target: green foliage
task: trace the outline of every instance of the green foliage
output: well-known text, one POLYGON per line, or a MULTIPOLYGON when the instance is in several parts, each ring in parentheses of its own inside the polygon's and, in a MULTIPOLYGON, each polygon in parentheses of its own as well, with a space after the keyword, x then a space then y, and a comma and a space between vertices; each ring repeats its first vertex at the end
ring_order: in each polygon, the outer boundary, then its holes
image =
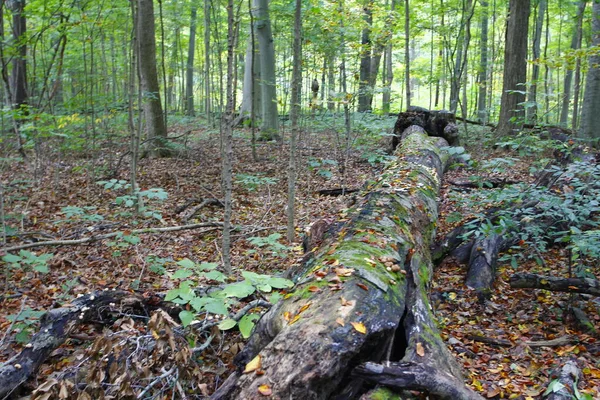
POLYGON ((12 269, 21 269, 25 271, 34 271, 42 273, 48 273, 48 267, 47 263, 53 256, 53 254, 42 254, 38 256, 34 253, 26 250, 21 250, 17 255, 9 253, 2 257, 2 260, 12 269))
POLYGON ((56 221, 56 224, 64 222, 74 222, 81 221, 94 222, 98 222, 104 220, 104 217, 98 214, 90 214, 89 212, 97 208, 94 206, 79 207, 75 206, 66 206, 61 208, 61 213, 65 215, 65 219, 56 221))
POLYGON ((264 176, 260 174, 256 175, 242 174, 236 174, 235 178, 235 182, 242 185, 249 191, 256 191, 260 187, 264 185, 272 185, 278 182, 278 179, 264 176))
POLYGON ((16 333, 15 338, 16 341, 21 344, 25 344, 29 342, 30 338, 34 331, 35 326, 38 320, 45 312, 43 311, 36 311, 29 308, 26 308, 17 315, 9 315, 5 318, 14 323, 12 331, 16 333))
MULTIPOLYGON (((275 289, 283 289, 293 287, 293 282, 283 278, 258 274, 248 271, 242 271, 243 281, 227 284, 220 289, 201 296, 196 293, 194 281, 188 278, 197 279, 201 278, 223 282, 227 279, 222 273, 216 270, 218 264, 212 263, 196 263, 186 258, 176 262, 179 268, 171 275, 172 279, 181 280, 179 287, 168 291, 165 300, 182 305, 189 305, 194 311, 183 310, 179 315, 183 325, 188 326, 193 322, 197 315, 202 313, 228 316, 231 307, 239 304, 239 301, 258 292, 263 293, 270 293, 275 289)), ((254 321, 260 317, 255 314, 246 314, 238 322, 228 317, 218 325, 221 330, 229 330, 237 325, 244 337, 247 338, 254 326, 254 321)), ((281 297, 272 296, 272 301, 277 300, 281 297)))
MULTIPOLYGON (((152 188, 145 190, 135 190, 133 194, 124 194, 115 198, 115 203, 126 208, 136 208, 139 214, 147 218, 154 218, 158 220, 162 220, 162 214, 161 214, 153 208, 147 205, 156 202, 164 202, 168 197, 168 193, 161 188, 152 188)), ((107 190, 112 190, 116 191, 121 190, 126 190, 131 188, 131 184, 124 180, 112 179, 108 181, 98 181, 97 184, 102 185, 107 190)), ((131 215, 130 211, 122 213, 122 215, 127 216, 131 215)))
MULTIPOLYGON (((282 244, 278 241, 281 239, 282 235, 278 233, 273 233, 266 237, 252 237, 248 238, 248 241, 255 246, 268 251, 273 256, 284 258, 289 250, 289 247, 282 244)), ((255 249, 247 250, 247 254, 253 254, 257 252, 255 249)))
POLYGON ((338 162, 335 160, 318 158, 310 157, 308 161, 308 167, 310 171, 316 172, 316 174, 325 178, 328 179, 332 178, 333 174, 331 168, 338 165, 338 162))
POLYGON ((122 255, 122 251, 128 249, 132 246, 139 244, 142 240, 137 235, 124 232, 118 232, 114 240, 108 241, 106 245, 112 248, 114 257, 119 257, 122 255))
POLYGON ((571 250, 572 262, 577 264, 576 274, 583 276, 590 273, 590 268, 583 263, 583 259, 600 259, 600 236, 598 228, 600 224, 596 216, 600 210, 600 165, 583 162, 575 162, 565 171, 558 167, 554 167, 553 173, 559 178, 563 189, 562 193, 542 187, 519 185, 508 186, 502 189, 479 191, 473 197, 465 199, 456 199, 464 206, 473 208, 482 207, 501 206, 501 210, 496 213, 496 218, 491 220, 482 212, 475 215, 480 218, 472 222, 466 236, 488 236, 492 234, 503 234, 509 232, 516 234, 518 243, 511 248, 509 252, 501 257, 500 261, 509 261, 515 269, 520 258, 533 258, 541 264, 540 254, 546 251, 549 246, 555 243, 563 243, 571 250), (554 221, 550 226, 547 221, 554 221))
POLYGON ((475 163, 471 156, 464 147, 460 146, 451 146, 449 147, 444 147, 440 150, 446 151, 451 156, 453 160, 455 160, 451 167, 474 167, 475 163))

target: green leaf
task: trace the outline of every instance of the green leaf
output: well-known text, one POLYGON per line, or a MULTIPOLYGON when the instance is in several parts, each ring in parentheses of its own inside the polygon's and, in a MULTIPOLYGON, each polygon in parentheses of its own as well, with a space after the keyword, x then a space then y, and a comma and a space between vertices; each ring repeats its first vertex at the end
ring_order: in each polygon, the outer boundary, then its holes
POLYGON ((211 301, 207 303, 204 307, 205 310, 211 313, 215 314, 224 315, 228 315, 228 311, 227 307, 225 303, 222 299, 210 299, 211 301))
POLYGON ((551 381, 543 395, 545 397, 552 393, 555 393, 561 390, 565 387, 560 381, 555 379, 556 380, 551 381))
POLYGON ((244 281, 245 282, 239 282, 232 284, 226 286, 222 291, 226 297, 231 297, 244 298, 254 293, 255 291, 255 287, 248 283, 244 281))
POLYGON ((235 320, 231 319, 224 319, 219 325, 218 323, 218 328, 222 330, 228 330, 236 326, 237 322, 235 320))
POLYGON ((262 284, 257 284, 256 287, 259 291, 267 293, 269 293, 273 290, 272 289, 271 285, 264 283, 260 283, 262 284))
POLYGON ((287 279, 279 277, 272 277, 267 280, 269 285, 277 289, 279 289, 290 288, 294 286, 293 282, 287 279))
POLYGON ((214 270, 205 274, 205 277, 209 279, 214 280, 221 282, 223 282, 226 280, 226 276, 222 273, 219 271, 214 270))
POLYGON ((184 310, 179 313, 179 317, 181 321, 183 326, 186 327, 193 321, 195 317, 195 313, 193 313, 189 311, 184 310))
POLYGON ((172 289, 168 291, 165 297, 165 301, 171 301, 178 297, 181 291, 181 289, 172 289))
POLYGON ((193 269, 195 267, 195 263, 189 259, 187 258, 185 258, 177 262, 177 265, 181 266, 181 267, 189 269, 193 269))
POLYGON ((41 273, 48 273, 49 271, 49 270, 48 266, 44 263, 45 264, 38 264, 34 266, 34 270, 41 273))
POLYGON ((239 322, 239 328, 241 335, 242 333, 243 338, 247 339, 250 335, 255 325, 254 321, 258 319, 259 317, 258 315, 254 314, 247 314, 242 317, 239 322))
POLYGON ((179 269, 172 275, 172 279, 185 279, 195 274, 194 273, 192 270, 188 269, 179 269))
POLYGON ((22 259, 21 257, 9 253, 2 257, 2 259, 4 262, 11 263, 17 263, 21 261, 22 259))
POLYGON ((203 262, 198 265, 198 269, 199 269, 203 271, 208 271, 213 270, 218 267, 218 264, 216 263, 211 263, 203 262))
POLYGON ((283 295, 279 292, 275 292, 269 297, 269 301, 271 304, 275 304, 279 302, 283 297, 283 295))

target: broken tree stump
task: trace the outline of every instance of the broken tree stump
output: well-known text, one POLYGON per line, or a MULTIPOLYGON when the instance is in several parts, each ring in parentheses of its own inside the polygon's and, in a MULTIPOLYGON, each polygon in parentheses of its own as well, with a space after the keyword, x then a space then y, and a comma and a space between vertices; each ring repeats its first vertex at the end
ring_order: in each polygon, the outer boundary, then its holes
MULTIPOLYGON (((427 291, 432 274, 432 266, 429 248, 434 232, 437 216, 436 200, 447 155, 439 150, 439 144, 448 145, 443 139, 429 138, 420 126, 409 126, 404 133, 401 146, 396 150, 397 160, 391 162, 378 179, 369 185, 345 219, 346 223, 326 246, 321 246, 299 277, 294 291, 265 314, 257 325, 246 347, 236 358, 237 369, 213 395, 211 399, 263 399, 261 392, 270 392, 273 399, 356 399, 367 390, 362 387, 363 380, 352 376, 354 368, 366 362, 396 361, 411 362, 435 369, 462 382, 461 370, 438 333, 427 297, 427 291), (249 363, 260 370, 243 373, 249 363)), ((479 398, 467 386, 464 390, 479 398)))
POLYGON ((399 114, 394 129, 394 136, 392 139, 392 148, 395 149, 402 139, 402 134, 411 126, 418 126, 424 129, 430 137, 432 136, 444 138, 449 145, 453 146, 458 145, 458 128, 456 124, 456 118, 454 114, 445 110, 431 111, 421 107, 412 106, 407 109, 407 111, 399 114))

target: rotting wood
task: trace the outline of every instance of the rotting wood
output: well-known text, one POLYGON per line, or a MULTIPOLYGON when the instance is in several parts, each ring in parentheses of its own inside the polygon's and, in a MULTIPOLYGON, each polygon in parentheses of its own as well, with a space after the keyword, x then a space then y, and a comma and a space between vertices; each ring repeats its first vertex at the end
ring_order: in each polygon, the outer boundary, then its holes
POLYGON ((31 339, 28 345, 16 356, 0 365, 0 399, 6 398, 18 389, 29 377, 33 375, 50 354, 68 338, 70 333, 79 325, 98 318, 100 314, 104 313, 112 309, 121 311, 130 310, 146 310, 149 315, 149 310, 154 309, 161 303, 161 299, 157 297, 147 297, 124 291, 101 291, 78 298, 60 308, 50 310, 40 318, 40 329, 31 339))
POLYGON ((427 392, 429 395, 433 395, 442 400, 479 400, 483 398, 472 391, 465 386, 463 382, 445 371, 438 370, 430 365, 419 363, 391 363, 383 365, 369 362, 357 367, 354 371, 354 375, 367 381, 399 390, 415 390, 427 392))
POLYGON ((331 196, 339 196, 352 193, 359 192, 360 190, 361 189, 341 188, 336 188, 334 189, 322 189, 314 192, 320 195, 331 196))
MULTIPOLYGON (((462 382, 461 370, 439 335, 427 297, 427 289, 433 272, 429 250, 437 216, 436 200, 447 155, 438 149, 447 142, 437 138, 429 138, 421 127, 411 126, 403 134, 401 146, 396 150, 397 160, 391 162, 378 179, 366 188, 355 207, 348 212, 347 221, 334 238, 316 251, 315 256, 298 277, 296 289, 262 317, 243 351, 236 358, 237 369, 213 395, 212 399, 255 399, 264 398, 259 392, 260 385, 267 385, 274 398, 323 399, 354 399, 363 394, 362 380, 351 376, 352 369, 363 362, 391 360, 417 363, 453 378, 455 383, 462 382), (261 373, 243 374, 244 365, 259 356, 261 373)), ((481 398, 463 384, 462 390, 473 399, 481 398)))
POLYGON ((526 288, 543 289, 553 291, 573 293, 579 293, 588 294, 596 296, 600 296, 600 281, 589 278, 561 278, 525 273, 516 273, 511 276, 510 281, 510 286, 513 288, 526 288))
POLYGON ((578 366, 576 360, 570 359, 556 372, 551 375, 555 379, 549 383, 555 385, 558 383, 561 385, 551 387, 550 393, 544 399, 551 400, 570 400, 578 397, 574 396, 575 390, 581 381, 582 375, 581 371, 578 366))

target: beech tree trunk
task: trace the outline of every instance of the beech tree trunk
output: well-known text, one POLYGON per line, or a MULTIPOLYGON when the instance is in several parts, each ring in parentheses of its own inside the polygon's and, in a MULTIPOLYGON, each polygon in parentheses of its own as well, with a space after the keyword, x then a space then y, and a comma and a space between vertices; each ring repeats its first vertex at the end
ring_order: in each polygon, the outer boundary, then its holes
POLYGON ((277 107, 277 99, 275 75, 275 59, 272 33, 268 7, 268 0, 254 0, 254 6, 256 10, 256 17, 255 24, 258 42, 260 62, 260 85, 262 94, 261 103, 261 138, 269 140, 279 138, 278 131, 279 127, 279 123, 277 107))
POLYGON ((522 104, 525 100, 526 82, 526 69, 528 25, 528 21, 530 10, 530 0, 510 0, 509 15, 508 17, 504 57, 504 73, 499 121, 497 131, 498 136, 512 134, 523 125, 525 116, 522 104))
MULTIPOLYGON (((589 56, 589 61, 590 67, 586 79, 584 98, 582 106, 581 126, 580 133, 582 137, 590 139, 596 139, 600 138, 600 132, 598 128, 600 124, 600 96, 600 55, 596 53, 589 56)), ((592 42, 594 46, 600 46, 600 2, 593 2, 593 9, 592 34, 592 42)))
POLYGON ((196 30, 197 10, 197 6, 192 6, 191 11, 190 23, 189 38, 188 52, 186 68, 186 86, 185 90, 186 94, 185 109, 187 116, 195 116, 194 101, 194 64, 195 52, 196 30))
POLYGON ((152 156, 165 157, 172 155, 166 144, 167 132, 161 103, 156 62, 156 52, 155 29, 153 0, 137 0, 137 38, 140 81, 142 92, 142 106, 144 113, 148 139, 150 139, 149 146, 149 151, 152 156))
MULTIPOLYGON (((441 382, 462 383, 461 371, 440 336, 434 321, 426 294, 432 274, 432 266, 429 249, 434 232, 437 215, 436 201, 445 164, 448 158, 439 148, 448 144, 441 138, 430 138, 420 126, 411 126, 401 133, 401 145, 396 152, 398 159, 388 166, 376 183, 371 184, 353 209, 349 211, 346 223, 337 229, 328 242, 315 251, 315 256, 296 276, 297 285, 294 291, 262 317, 244 350, 236 358, 237 369, 214 394, 212 399, 263 399, 258 389, 271 391, 272 398, 315 399, 354 399, 366 392, 361 380, 352 375, 355 367, 367 362, 402 361, 394 367, 419 377, 420 387, 407 383, 405 388, 430 391, 449 399, 456 392, 444 393, 429 385, 441 382), (251 360, 258 362, 261 373, 242 373, 251 360), (430 379, 422 379, 424 370, 430 379)), ((474 400, 481 398, 465 386, 460 390, 474 400)), ((366 364, 361 370, 379 371, 382 367, 366 364)))

